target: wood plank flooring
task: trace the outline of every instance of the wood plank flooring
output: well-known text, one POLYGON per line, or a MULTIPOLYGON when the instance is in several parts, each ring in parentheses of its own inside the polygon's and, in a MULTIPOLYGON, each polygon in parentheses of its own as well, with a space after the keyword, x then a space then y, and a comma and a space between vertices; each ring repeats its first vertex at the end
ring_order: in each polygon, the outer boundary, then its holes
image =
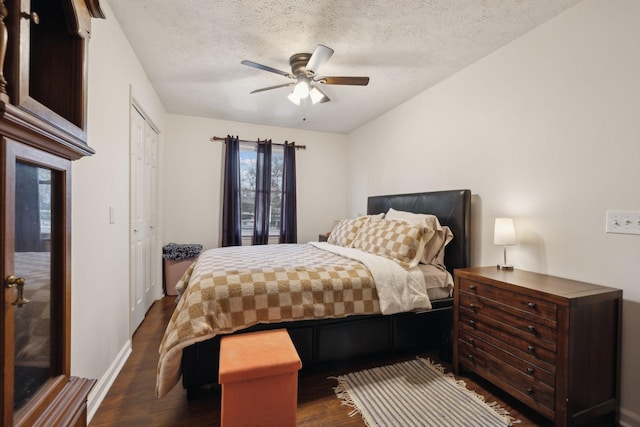
MULTIPOLYGON (((158 348, 164 331, 175 305, 173 297, 166 297, 153 304, 143 322, 132 338, 133 352, 128 360, 90 423, 90 427, 116 426, 220 426, 220 396, 218 391, 212 389, 196 400, 187 401, 185 392, 180 384, 160 399, 155 396, 155 388, 158 348)), ((337 381, 327 378, 353 371, 414 358, 416 354, 393 359, 370 359, 347 365, 330 367, 320 372, 301 373, 299 379, 299 391, 297 417, 297 426, 365 426, 360 416, 349 417, 350 408, 341 405, 333 391, 337 381)), ((470 388, 485 396, 487 402, 496 400, 522 423, 516 426, 546 426, 552 424, 478 377, 462 377, 470 388)), ((435 354, 420 354, 442 364, 450 371, 450 365, 439 360, 435 354)))

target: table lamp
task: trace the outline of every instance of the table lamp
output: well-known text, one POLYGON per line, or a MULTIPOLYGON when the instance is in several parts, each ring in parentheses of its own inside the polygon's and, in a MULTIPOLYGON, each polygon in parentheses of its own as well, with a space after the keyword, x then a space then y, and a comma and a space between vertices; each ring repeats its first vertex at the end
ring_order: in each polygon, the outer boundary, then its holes
POLYGON ((494 237, 494 245, 503 245, 503 265, 497 265, 498 269, 509 270, 513 270, 513 266, 508 264, 507 265, 506 246, 517 244, 516 239, 513 221, 511 218, 495 218, 494 237))

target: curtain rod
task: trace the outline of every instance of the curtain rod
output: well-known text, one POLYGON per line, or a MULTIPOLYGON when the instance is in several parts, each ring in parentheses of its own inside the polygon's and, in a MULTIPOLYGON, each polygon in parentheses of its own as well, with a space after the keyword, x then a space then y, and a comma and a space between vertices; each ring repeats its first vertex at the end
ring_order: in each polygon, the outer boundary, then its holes
MULTIPOLYGON (((212 138, 211 136, 211 141, 224 141, 227 139, 223 137, 213 136, 212 138)), ((245 140, 239 139, 239 142, 252 143, 260 143, 264 141, 255 141, 245 140)), ((295 145, 295 143, 293 143, 295 148, 304 150, 306 149, 306 145, 295 145)), ((276 145, 283 146, 285 145, 281 143, 272 143, 272 145, 276 145)))

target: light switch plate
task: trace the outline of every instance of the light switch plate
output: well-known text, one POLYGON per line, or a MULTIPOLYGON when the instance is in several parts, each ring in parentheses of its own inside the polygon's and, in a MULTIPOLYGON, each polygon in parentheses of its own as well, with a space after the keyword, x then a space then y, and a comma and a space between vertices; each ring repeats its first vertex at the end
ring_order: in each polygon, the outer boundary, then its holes
POLYGON ((606 233, 629 234, 635 234, 640 235, 640 211, 606 211, 606 233))

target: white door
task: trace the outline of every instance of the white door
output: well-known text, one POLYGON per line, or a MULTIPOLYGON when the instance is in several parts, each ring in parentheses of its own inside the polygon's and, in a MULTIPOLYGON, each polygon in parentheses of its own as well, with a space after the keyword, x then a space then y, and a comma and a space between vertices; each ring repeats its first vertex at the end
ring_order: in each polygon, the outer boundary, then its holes
POLYGON ((160 254, 157 248, 157 167, 158 135, 137 109, 132 106, 131 111, 131 166, 130 216, 131 220, 130 231, 130 263, 131 267, 130 276, 130 310, 130 331, 132 335, 145 317, 146 312, 153 302, 153 296, 159 294, 156 289, 159 285, 158 274, 158 266, 160 254))

